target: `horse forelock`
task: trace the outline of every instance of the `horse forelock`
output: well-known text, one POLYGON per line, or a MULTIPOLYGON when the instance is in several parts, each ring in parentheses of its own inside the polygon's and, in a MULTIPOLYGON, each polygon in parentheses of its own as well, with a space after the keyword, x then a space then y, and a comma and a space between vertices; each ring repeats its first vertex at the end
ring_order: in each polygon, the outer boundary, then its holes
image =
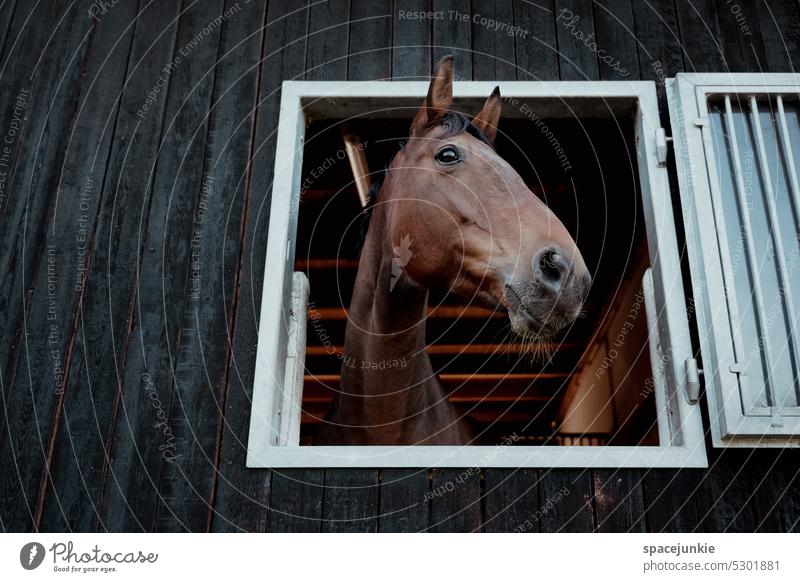
POLYGON ((469 117, 462 113, 453 111, 449 111, 437 124, 446 128, 447 130, 445 137, 459 134, 465 132, 488 145, 492 145, 486 135, 478 127, 474 125, 469 117))
MULTIPOLYGON (((440 126, 446 128, 446 133, 441 137, 450 137, 465 132, 493 148, 492 144, 484 133, 478 127, 474 125, 469 117, 462 113, 454 111, 449 111, 431 128, 440 126)), ((369 192, 367 204, 362 211, 361 226, 355 252, 360 253, 364 243, 373 209, 378 200, 378 196, 389 170, 389 166, 397 153, 395 152, 381 171, 373 175, 373 183, 369 192)), ((404 148, 407 142, 399 142, 398 152, 404 148)))

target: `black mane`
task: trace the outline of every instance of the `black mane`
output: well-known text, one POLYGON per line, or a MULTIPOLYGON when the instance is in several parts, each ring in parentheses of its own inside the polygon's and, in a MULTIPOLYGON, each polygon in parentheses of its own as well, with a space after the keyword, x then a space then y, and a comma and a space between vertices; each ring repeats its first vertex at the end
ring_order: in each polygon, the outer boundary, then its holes
MULTIPOLYGON (((373 175, 373 183, 368 194, 368 203, 362 211, 359 236, 356 250, 359 255, 363 246, 367 233, 372 211, 377 201, 379 192, 383 185, 390 164, 396 154, 395 152, 388 161, 382 171, 373 175)), ((492 146, 487 137, 464 113, 449 111, 437 124, 448 129, 444 137, 453 136, 465 132, 486 144, 492 146)), ((405 142, 400 142, 398 151, 404 147, 405 142)))

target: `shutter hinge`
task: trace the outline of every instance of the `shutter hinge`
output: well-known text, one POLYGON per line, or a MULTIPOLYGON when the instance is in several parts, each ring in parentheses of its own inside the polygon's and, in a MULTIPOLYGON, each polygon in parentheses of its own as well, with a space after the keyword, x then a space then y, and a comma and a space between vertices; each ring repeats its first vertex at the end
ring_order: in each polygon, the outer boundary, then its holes
POLYGON ((698 369, 696 358, 689 358, 685 360, 686 386, 686 395, 687 399, 690 404, 695 404, 698 402, 700 394, 700 374, 702 374, 702 370, 698 369))
POLYGON ((672 137, 667 137, 664 128, 658 128, 656 131, 656 152, 659 167, 664 167, 666 166, 668 150, 668 144, 672 141, 672 137))
POLYGON ((709 124, 708 118, 703 117, 699 117, 694 120, 694 125, 700 128, 707 127, 709 124))

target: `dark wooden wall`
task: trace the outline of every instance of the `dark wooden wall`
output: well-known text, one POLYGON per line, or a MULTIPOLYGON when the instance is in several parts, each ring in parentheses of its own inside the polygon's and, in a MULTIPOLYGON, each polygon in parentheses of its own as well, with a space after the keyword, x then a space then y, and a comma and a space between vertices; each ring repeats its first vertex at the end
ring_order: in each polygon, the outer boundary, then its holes
POLYGON ((708 0, 492 0, 321 1, 311 4, 287 0, 121 0, 90 18, 90 0, 3 1, 0 5, 0 139, 8 138, 0 199, 0 530, 314 531, 782 531, 798 529, 800 514, 800 455, 795 451, 713 451, 709 470, 249 470, 244 468, 261 288, 271 283, 264 263, 281 80, 287 79, 424 79, 440 54, 455 52, 459 76, 469 79, 646 79, 660 81, 679 71, 792 71, 800 62, 800 6, 796 0, 736 0, 752 32, 745 34, 727 3, 708 0), (528 38, 510 37, 455 18, 421 23, 397 17, 399 11, 430 9, 482 15, 522 27, 528 38), (601 63, 555 16, 564 8, 581 17, 576 26, 622 63, 629 75, 601 63), (88 278, 81 286, 81 257, 87 258, 88 278), (154 86, 158 90, 146 113, 141 110, 154 86), (213 20, 227 8, 229 16, 216 25, 213 20), (186 52, 170 72, 162 69, 186 52))

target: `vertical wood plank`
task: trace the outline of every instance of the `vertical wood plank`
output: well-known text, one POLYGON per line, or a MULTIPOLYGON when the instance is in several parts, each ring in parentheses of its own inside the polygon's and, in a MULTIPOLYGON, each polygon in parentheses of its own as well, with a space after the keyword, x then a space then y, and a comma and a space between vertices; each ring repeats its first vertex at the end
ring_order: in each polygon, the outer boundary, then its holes
POLYGON ((346 533, 369 533, 377 531, 379 508, 379 475, 376 469, 341 469, 341 470, 326 470, 322 522, 322 532, 346 533))
POLYGON ((380 532, 395 533, 411 533, 424 531, 430 525, 430 474, 428 470, 408 469, 388 469, 382 471, 381 480, 379 515, 379 522, 378 527, 380 532))
POLYGON ((250 161, 250 184, 246 194, 247 198, 243 239, 237 267, 240 271, 225 404, 225 411, 212 531, 264 531, 268 528, 271 472, 246 468, 244 462, 247 453, 262 287, 265 283, 265 261, 270 201, 280 101, 280 87, 284 79, 302 78, 305 70, 306 35, 308 27, 308 9, 290 0, 278 0, 269 2, 260 77, 259 98, 256 115, 255 145, 250 161))
POLYGON ((800 452, 795 449, 769 449, 754 451, 747 463, 747 476, 750 481, 750 505, 752 509, 754 521, 754 532, 791 532, 796 530, 800 513, 800 491, 798 487, 800 472, 800 452))
MULTIPOLYGON (((18 324, 20 314, 30 298, 22 277, 23 265, 27 266, 24 272, 34 272, 33 266, 39 257, 41 233, 45 220, 41 215, 48 211, 40 207, 50 199, 35 196, 37 189, 29 188, 29 181, 34 178, 33 163, 46 125, 62 124, 69 120, 73 105, 66 96, 54 101, 56 86, 40 81, 45 74, 56 74, 52 65, 38 66, 42 52, 43 39, 49 38, 56 17, 57 4, 27 3, 18 8, 11 23, 12 39, 0 71, 4 89, 0 94, 0 134, 4 147, 0 165, 0 269, 3 275, 0 281, 0 318, 5 324, 0 327, 0 370, 1 388, 7 396, 11 381, 11 376, 20 346, 19 334, 22 326, 18 324), (58 115, 52 119, 45 113, 51 101, 57 109, 58 115), (23 240, 28 241, 25 254, 19 251, 23 240), (29 192, 34 194, 29 200, 29 192)), ((1 444, 9 431, 3 431, 0 440, 1 444)), ((58 64, 67 68, 67 62, 63 60, 58 64)), ((66 91, 76 89, 69 86, 66 91)))
POLYGON ((596 520, 596 530, 602 532, 645 532, 645 527, 643 494, 641 486, 641 475, 638 470, 622 469, 593 471, 596 520))
POLYGON ((491 0, 480 2, 474 2, 473 9, 472 28, 473 76, 475 80, 516 80, 515 36, 513 4, 507 0, 491 0))
POLYGON ((555 0, 555 19, 560 59, 560 75, 562 80, 590 80, 597 79, 599 74, 596 48, 597 44, 591 0, 555 0))
POLYGON ((594 530, 595 524, 591 472, 587 470, 539 470, 539 506, 545 509, 539 521, 542 532, 589 532, 594 530))
POLYGON ((433 60, 434 64, 447 54, 453 54, 455 59, 455 71, 456 79, 467 80, 473 80, 471 33, 471 9, 469 0, 432 0, 432 11, 439 13, 441 17, 434 19, 432 30, 433 60))
POLYGON ((540 521, 543 514, 548 508, 539 505, 539 488, 537 471, 532 469, 486 469, 484 477, 484 512, 485 516, 483 528, 485 532, 506 533, 510 532, 533 533, 540 531, 540 521))
MULTIPOLYGON (((0 77, 3 81, 4 89, 0 94, 0 128, 6 148, 0 168, 0 236, 4 232, 5 222, 9 206, 25 197, 11 195, 14 170, 18 162, 27 159, 17 153, 25 141, 27 123, 37 121, 21 114, 20 108, 15 106, 20 96, 28 94, 27 105, 31 107, 31 98, 42 78, 43 69, 37 66, 43 54, 43 46, 57 20, 56 5, 48 3, 23 3, 12 12, 4 13, 9 20, 8 25, 7 41, 0 60, 0 77), (12 134, 12 119, 15 126, 12 134), (11 143, 5 141, 7 136, 11 143)), ((13 220, 10 227, 16 231, 19 222, 13 220)))
POLYGON ((795 450, 780 452, 777 469, 780 481, 783 485, 783 489, 777 489, 777 500, 774 511, 780 514, 780 530, 789 533, 800 533, 800 454, 795 450))
POLYGON ((713 0, 676 0, 682 50, 684 51, 686 65, 685 71, 726 71, 721 42, 721 38, 717 13, 717 3, 713 0))
POLYGON ((751 470, 752 492, 752 505, 755 523, 755 531, 762 533, 779 533, 785 531, 786 527, 783 521, 780 509, 782 497, 792 495, 787 490, 786 482, 780 468, 781 461, 787 461, 786 457, 781 455, 784 451, 778 449, 771 449, 758 452, 750 466, 751 470))
MULTIPOLYGON (((109 298, 127 306, 131 288, 118 286, 109 289, 106 274, 109 264, 103 259, 108 240, 97 241, 99 210, 112 202, 102 196, 114 190, 106 182, 106 167, 113 152, 121 156, 124 149, 115 140, 119 101, 129 69, 136 65, 129 60, 138 9, 136 3, 126 3, 97 23, 86 64, 86 78, 94 81, 84 85, 75 126, 67 153, 61 180, 64 190, 59 197, 80 202, 86 232, 76 238, 74 264, 86 270, 85 280, 80 282, 79 317, 74 352, 64 386, 65 394, 51 468, 52 482, 45 498, 41 527, 44 531, 94 531, 97 527, 99 505, 118 388, 118 371, 111 362, 123 360, 129 320, 129 313, 122 312, 116 321, 108 321, 109 298)), ((129 88, 140 99, 144 87, 133 78, 129 88)))
MULTIPOLYGON (((6 59, 5 42, 9 34, 17 3, 16 0, 4 0, 0 5, 0 68, 1 70, 6 59)), ((9 44, 13 44, 17 31, 13 31, 12 38, 9 44)))
POLYGON ((322 470, 273 470, 270 500, 270 511, 268 531, 279 533, 301 532, 314 533, 321 532, 324 483, 322 470))
MULTIPOLYGON (((144 119, 136 113, 147 105, 147 97, 166 64, 172 57, 177 25, 162 26, 178 16, 178 6, 171 10, 167 8, 140 10, 137 16, 124 91, 119 97, 120 101, 112 147, 108 155, 105 181, 101 184, 100 205, 92 250, 92 261, 87 274, 82 336, 84 355, 90 354, 81 373, 95 388, 88 394, 77 392, 77 398, 88 399, 99 429, 108 435, 102 449, 90 448, 86 452, 91 463, 101 465, 101 491, 95 510, 93 528, 103 530, 102 513, 103 496, 108 492, 108 472, 112 436, 119 409, 119 399, 124 387, 122 367, 125 361, 132 322, 132 307, 137 268, 136 261, 141 242, 140 233, 143 221, 144 205, 151 175, 145 168, 150 168, 160 139, 163 117, 163 99, 154 99, 144 119), (120 208, 131 209, 122 213, 120 208)), ((129 387, 138 394, 142 384, 129 387)))
POLYGON ((701 487, 703 499, 700 505, 700 530, 706 532, 754 532, 756 525, 755 513, 753 506, 751 473, 753 461, 753 451, 745 449, 726 449, 717 451, 718 455, 712 455, 709 461, 710 465, 704 476, 701 487))
POLYGON ((702 499, 702 492, 697 488, 704 478, 704 471, 687 469, 680 470, 655 469, 645 471, 642 483, 644 513, 647 531, 656 533, 663 532, 693 532, 699 528, 701 517, 698 510, 698 500, 702 499))
POLYGON ((602 80, 635 80, 639 78, 639 65, 637 53, 633 48, 637 42, 631 0, 597 0, 594 11, 597 40, 599 75, 602 80))
POLYGON ((354 2, 351 7, 351 19, 349 36, 350 40, 348 63, 347 78, 353 80, 381 80, 391 78, 392 26, 392 15, 391 4, 376 3, 354 2))
POLYGON ((791 1, 781 2, 757 2, 756 7, 758 18, 757 22, 748 23, 758 28, 761 34, 766 56, 766 64, 764 68, 772 72, 782 72, 797 71, 800 66, 800 3, 791 1))
POLYGON ((515 47, 517 70, 517 79, 522 80, 557 80, 559 76, 559 64, 555 25, 554 0, 542 0, 538 2, 530 2, 526 0, 514 0, 514 22, 527 34, 515 38, 515 47))
POLYGON ((343 80, 347 78, 349 15, 350 0, 329 0, 324 2, 310 4, 309 13, 309 28, 307 44, 306 69, 306 80, 343 80))
POLYGON ((431 499, 431 523, 429 531, 436 532, 479 532, 482 523, 481 508, 481 478, 480 471, 474 467, 464 469, 433 469, 430 495, 431 499))
MULTIPOLYGON (((176 439, 176 420, 169 417, 174 392, 176 348, 181 332, 181 316, 188 296, 187 289, 192 250, 188 244, 196 216, 195 207, 203 186, 202 161, 205 156, 208 120, 206 116, 211 99, 220 28, 210 24, 222 14, 222 0, 190 4, 180 16, 167 85, 159 98, 164 101, 164 123, 159 146, 142 153, 149 159, 135 171, 146 176, 152 172, 152 185, 136 191, 134 196, 141 196, 142 216, 128 228, 136 228, 130 235, 140 244, 124 250, 130 255, 115 255, 113 262, 136 265, 134 320, 122 377, 123 389, 113 442, 113 456, 108 469, 102 515, 103 523, 110 531, 153 530, 160 497, 159 482, 164 465, 186 457, 189 442, 176 439)), ((149 77, 150 85, 156 84, 173 49, 172 44, 159 55, 158 66, 149 77)), ((153 4, 149 10, 163 23, 171 20, 164 4, 153 4)), ((142 122, 158 134, 159 122, 151 110, 142 122)), ((153 146, 147 139, 141 146, 153 146)))
MULTIPOLYGON (((1 368, 3 435, 0 439, 0 454, 7 469, 0 471, 0 514, 11 531, 37 530, 41 514, 43 493, 48 482, 53 440, 57 436, 58 412, 63 396, 65 376, 73 350, 77 296, 75 289, 78 276, 75 266, 75 238, 81 211, 78 203, 57 196, 64 157, 75 120, 75 107, 81 89, 80 76, 89 43, 90 23, 67 2, 55 2, 49 6, 59 24, 51 31, 47 57, 36 67, 43 80, 35 91, 29 88, 31 80, 23 75, 18 86, 2 93, 12 101, 3 112, 3 139, 11 136, 12 121, 19 130, 19 158, 8 193, 15 201, 9 206, 0 247, 0 269, 3 273, 0 296, 4 297, 1 368), (23 131, 19 115, 27 115, 29 121, 23 131), (25 107, 17 106, 17 99, 24 101, 25 107)), ((31 64, 23 57, 22 73, 31 64)), ((44 30, 33 24, 32 33, 40 33, 44 30)), ((41 53, 41 43, 35 51, 41 53)))
POLYGON ((431 53, 431 45, 432 23, 427 20, 421 22, 408 14, 410 13, 431 11, 431 0, 395 0, 393 17, 392 68, 392 77, 396 80, 428 80, 432 70, 431 53))
POLYGON ((224 419, 222 414, 230 355, 228 339, 233 324, 240 249, 248 162, 252 153, 252 122, 258 87, 258 74, 265 14, 262 3, 239 4, 236 0, 227 0, 223 14, 228 15, 222 25, 218 64, 210 66, 215 70, 215 82, 204 163, 198 154, 196 170, 187 165, 182 171, 204 177, 191 215, 194 225, 185 240, 172 243, 190 248, 189 281, 186 291, 179 343, 175 352, 175 388, 170 415, 170 423, 176 442, 184 444, 174 462, 165 463, 161 480, 157 529, 161 531, 207 531, 210 525, 218 458, 218 441, 224 419))
POLYGON ((768 65, 758 18, 753 0, 736 0, 736 2, 727 2, 718 4, 718 13, 722 44, 724 48, 726 69, 733 72, 761 72, 767 70, 768 65))

